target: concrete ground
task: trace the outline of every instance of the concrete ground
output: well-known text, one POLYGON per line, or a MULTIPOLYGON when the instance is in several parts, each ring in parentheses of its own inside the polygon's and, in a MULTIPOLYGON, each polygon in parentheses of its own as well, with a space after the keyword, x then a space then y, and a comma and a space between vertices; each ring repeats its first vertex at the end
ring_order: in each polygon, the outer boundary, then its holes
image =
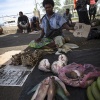
MULTIPOLYGON (((32 40, 37 38, 39 35, 40 34, 23 34, 19 33, 21 34, 10 34, 0 35, 0 54, 4 54, 2 53, 12 50, 22 50, 26 49, 30 41, 32 41, 32 40)), ((22 89, 22 87, 6 87, 0 86, 0 100, 18 100, 20 93, 22 89)))
POLYGON ((39 34, 26 34, 20 33, 18 34, 10 34, 0 35, 0 54, 1 54, 7 51, 12 50, 23 50, 28 46, 29 42, 33 40, 34 39, 38 38, 39 34))
MULTIPOLYGON (((29 42, 34 39, 35 39, 40 35, 38 34, 7 34, 5 35, 0 35, 0 54, 2 54, 7 51, 14 50, 23 50, 28 47, 29 42)), ((73 43, 75 43, 81 47, 78 49, 87 49, 96 48, 100 48, 100 42, 99 38, 98 40, 92 40, 88 41, 84 38, 75 38, 72 34, 72 33, 67 34, 69 33, 65 31, 64 34, 65 32, 66 36, 70 38, 70 42, 73 43)), ((18 100, 20 94, 22 89, 24 88, 22 87, 4 87, 0 86, 0 100, 18 100)), ((96 27, 99 29, 100 29, 100 26, 96 27)))

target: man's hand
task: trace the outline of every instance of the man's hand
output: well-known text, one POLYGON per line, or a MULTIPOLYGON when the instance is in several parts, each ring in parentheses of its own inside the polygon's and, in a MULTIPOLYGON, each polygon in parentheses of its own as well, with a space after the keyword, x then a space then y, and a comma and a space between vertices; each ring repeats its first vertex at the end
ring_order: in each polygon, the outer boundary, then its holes
POLYGON ((39 38, 34 41, 36 42, 40 42, 41 40, 41 38, 39 38))
POLYGON ((69 32, 73 33, 75 31, 74 28, 75 27, 70 27, 70 28, 69 32))
POLYGON ((69 32, 74 33, 74 30, 69 30, 69 32))

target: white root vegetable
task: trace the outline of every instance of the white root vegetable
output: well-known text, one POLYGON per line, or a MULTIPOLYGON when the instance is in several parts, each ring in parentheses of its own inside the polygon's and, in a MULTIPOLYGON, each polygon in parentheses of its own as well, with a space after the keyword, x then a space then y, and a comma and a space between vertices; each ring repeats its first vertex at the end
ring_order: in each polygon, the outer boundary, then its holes
POLYGON ((44 59, 40 61, 38 68, 43 71, 48 72, 50 71, 50 64, 48 60, 49 59, 44 59))
POLYGON ((66 65, 67 65, 68 60, 67 56, 64 55, 64 54, 60 54, 62 55, 59 55, 58 60, 62 62, 63 62, 64 67, 66 65))
POLYGON ((63 62, 61 61, 54 61, 52 65, 51 64, 51 69, 53 73, 58 74, 59 69, 63 67, 63 62))

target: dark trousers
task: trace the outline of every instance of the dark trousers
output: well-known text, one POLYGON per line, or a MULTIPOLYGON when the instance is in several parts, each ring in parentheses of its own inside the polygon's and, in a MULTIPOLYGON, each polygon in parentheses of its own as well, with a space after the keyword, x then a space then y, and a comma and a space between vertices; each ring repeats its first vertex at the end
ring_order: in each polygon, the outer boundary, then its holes
POLYGON ((87 10, 86 11, 84 10, 85 11, 77 10, 78 15, 79 19, 79 23, 84 23, 90 25, 90 23, 87 10))
POLYGON ((96 11, 96 6, 91 7, 90 5, 89 9, 89 13, 90 19, 91 22, 91 18, 93 14, 93 21, 95 19, 96 11))

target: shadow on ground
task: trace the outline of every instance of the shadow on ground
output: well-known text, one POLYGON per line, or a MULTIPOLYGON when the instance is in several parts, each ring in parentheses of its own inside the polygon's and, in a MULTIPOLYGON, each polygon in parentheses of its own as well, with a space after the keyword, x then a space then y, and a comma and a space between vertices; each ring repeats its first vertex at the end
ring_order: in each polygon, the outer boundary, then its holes
POLYGON ((18 34, 14 34, 4 35, 0 36, 0 48, 8 47, 17 46, 25 45, 29 44, 29 42, 37 38, 38 38, 38 34, 27 34, 19 33, 21 34, 16 33, 18 34))

